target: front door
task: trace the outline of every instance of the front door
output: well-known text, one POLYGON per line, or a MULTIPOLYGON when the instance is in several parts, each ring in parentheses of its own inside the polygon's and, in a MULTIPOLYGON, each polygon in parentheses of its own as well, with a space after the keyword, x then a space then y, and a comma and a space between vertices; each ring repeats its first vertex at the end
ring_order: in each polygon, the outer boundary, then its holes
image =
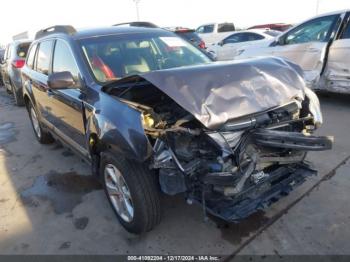
POLYGON ((239 33, 235 33, 225 38, 221 43, 221 48, 218 48, 218 50, 217 54, 218 60, 232 60, 237 55, 237 51, 242 48, 245 47, 256 44, 259 41, 264 39, 264 36, 257 34, 253 32, 243 32, 239 33))
POLYGON ((72 140, 73 146, 78 147, 78 151, 84 150, 85 146, 85 131, 83 113, 83 104, 82 99, 84 95, 82 89, 79 70, 76 61, 68 44, 62 40, 57 40, 54 47, 52 69, 52 73, 55 73, 67 71, 71 73, 75 81, 75 86, 66 89, 54 90, 48 90, 48 95, 51 105, 51 121, 60 134, 66 138, 72 140))
POLYGON ((331 91, 339 92, 344 93, 350 93, 350 30, 350 13, 348 13, 344 21, 345 25, 339 37, 334 41, 329 50, 328 59, 324 75, 326 82, 325 88, 331 91))
POLYGON ((270 46, 272 55, 286 58, 301 66, 304 71, 306 81, 309 86, 313 86, 318 80, 323 67, 327 46, 330 40, 334 37, 338 23, 339 15, 331 15, 313 19, 302 24, 291 30, 282 36, 281 35, 280 44, 273 47, 270 46))
POLYGON ((235 54, 235 50, 241 46, 238 44, 245 41, 244 37, 244 33, 235 33, 231 35, 222 40, 220 44, 217 48, 217 59, 220 60, 232 60, 235 54))

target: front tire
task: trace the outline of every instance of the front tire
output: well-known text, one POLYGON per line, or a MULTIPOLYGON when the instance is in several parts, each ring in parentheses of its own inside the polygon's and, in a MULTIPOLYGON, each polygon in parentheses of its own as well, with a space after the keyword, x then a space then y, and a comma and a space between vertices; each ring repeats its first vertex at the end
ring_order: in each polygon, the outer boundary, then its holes
POLYGON ((38 117, 38 115, 35 109, 31 103, 29 103, 28 106, 28 111, 31 122, 34 132, 35 135, 39 143, 44 144, 49 144, 54 142, 54 140, 50 133, 43 129, 42 125, 38 117))
POLYGON ((103 182, 104 190, 111 206, 119 221, 125 229, 131 233, 140 234, 151 230, 160 222, 161 216, 159 194, 159 190, 151 173, 146 170, 144 166, 138 163, 132 162, 124 158, 112 156, 110 153, 103 153, 100 168, 100 175, 103 182))

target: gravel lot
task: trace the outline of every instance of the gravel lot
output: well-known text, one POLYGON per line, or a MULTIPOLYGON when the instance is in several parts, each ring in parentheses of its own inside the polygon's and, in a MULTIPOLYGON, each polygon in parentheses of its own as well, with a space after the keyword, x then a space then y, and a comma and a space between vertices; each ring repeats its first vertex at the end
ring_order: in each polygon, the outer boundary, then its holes
POLYGON ((187 205, 181 196, 175 198, 163 196, 163 216, 161 224, 151 232, 141 236, 130 235, 118 223, 107 202, 99 184, 90 176, 89 166, 65 148, 56 143, 47 146, 41 145, 36 141, 25 109, 13 106, 12 98, 7 95, 4 88, 0 88, 0 254, 221 254, 225 255, 248 254, 350 254, 350 210, 349 205, 350 175, 350 141, 349 137, 350 121, 350 109, 349 96, 321 94, 321 100, 325 123, 318 133, 335 136, 335 145, 332 151, 309 154, 308 158, 319 171, 319 175, 309 180, 302 186, 264 212, 258 213, 239 224, 226 224, 212 220, 204 223, 201 208, 195 205, 187 205))

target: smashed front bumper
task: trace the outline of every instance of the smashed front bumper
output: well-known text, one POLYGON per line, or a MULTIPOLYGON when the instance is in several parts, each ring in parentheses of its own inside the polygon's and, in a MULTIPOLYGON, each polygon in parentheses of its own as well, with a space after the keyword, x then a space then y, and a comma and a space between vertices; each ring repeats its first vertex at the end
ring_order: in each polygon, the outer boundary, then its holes
POLYGON ((299 150, 308 151, 319 151, 328 150, 332 148, 333 140, 333 136, 320 136, 306 135, 302 133, 296 132, 292 132, 280 131, 265 129, 258 129, 252 134, 257 144, 264 146, 278 148, 283 148, 299 150))
POLYGON ((317 171, 311 168, 307 165, 303 163, 298 164, 281 166, 269 173, 269 176, 258 184, 250 186, 237 195, 233 198, 222 199, 222 198, 206 200, 206 208, 207 212, 229 222, 238 222, 259 210, 261 210, 269 206, 284 196, 288 195, 294 188, 302 184, 309 176, 317 175, 317 171))
MULTIPOLYGON (((208 212, 225 220, 231 222, 237 222, 242 219, 247 217, 258 210, 264 209, 284 196, 288 195, 294 188, 300 185, 309 177, 313 175, 317 175, 317 171, 309 167, 303 160, 303 152, 327 150, 332 148, 333 141, 333 137, 329 136, 317 136, 295 132, 266 129, 256 129, 250 133, 252 138, 252 143, 263 148, 273 150, 292 150, 301 154, 286 156, 283 158, 289 160, 282 163, 275 163, 272 168, 261 171, 262 178, 258 179, 256 183, 251 183, 242 190, 237 193, 220 197, 212 196, 206 199, 206 206, 208 212)), ((234 174, 207 174, 204 178, 204 182, 208 187, 223 186, 232 186, 229 181, 233 181, 234 174)), ((266 158, 260 158, 261 161, 266 158)))

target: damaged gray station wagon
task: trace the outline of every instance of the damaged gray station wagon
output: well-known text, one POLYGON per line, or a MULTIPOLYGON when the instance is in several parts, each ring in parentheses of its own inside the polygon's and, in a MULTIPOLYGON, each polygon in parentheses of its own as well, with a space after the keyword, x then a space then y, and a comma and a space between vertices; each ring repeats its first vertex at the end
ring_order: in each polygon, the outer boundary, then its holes
POLYGON ((91 164, 93 172, 103 183, 107 197, 121 224, 130 232, 139 233, 151 230, 160 220, 161 213, 159 191, 170 195, 183 194, 188 201, 200 204, 205 212, 230 222, 237 222, 278 200, 315 173, 304 161, 307 152, 330 149, 332 145, 332 138, 312 135, 313 131, 323 123, 317 96, 306 87, 299 67, 285 60, 272 57, 238 62, 220 63, 212 62, 205 54, 171 32, 156 28, 128 27, 117 26, 90 30, 76 31, 72 26, 56 26, 38 32, 29 52, 22 74, 24 89, 24 99, 37 139, 42 143, 50 143, 55 138, 65 143, 91 164))

